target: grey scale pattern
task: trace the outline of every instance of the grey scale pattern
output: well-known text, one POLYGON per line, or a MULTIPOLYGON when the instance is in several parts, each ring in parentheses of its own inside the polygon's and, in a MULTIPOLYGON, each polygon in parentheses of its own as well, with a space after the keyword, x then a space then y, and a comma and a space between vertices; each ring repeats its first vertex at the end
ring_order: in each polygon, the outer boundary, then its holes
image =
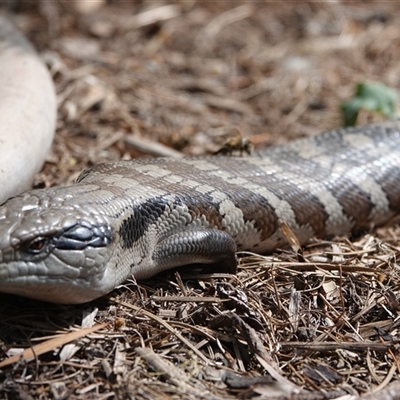
POLYGON ((226 156, 147 159, 101 164, 84 171, 72 186, 30 191, 10 199, 0 207, 0 291, 61 303, 78 303, 89 301, 110 291, 132 275, 139 279, 148 278, 163 270, 189 264, 213 264, 217 271, 234 271, 236 266, 235 252, 242 249, 266 254, 287 244, 279 227, 282 220, 290 227, 303 245, 312 237, 329 237, 367 230, 372 226, 383 224, 400 212, 400 121, 390 121, 373 125, 326 132, 316 137, 298 140, 286 145, 274 146, 261 153, 243 157, 226 156))

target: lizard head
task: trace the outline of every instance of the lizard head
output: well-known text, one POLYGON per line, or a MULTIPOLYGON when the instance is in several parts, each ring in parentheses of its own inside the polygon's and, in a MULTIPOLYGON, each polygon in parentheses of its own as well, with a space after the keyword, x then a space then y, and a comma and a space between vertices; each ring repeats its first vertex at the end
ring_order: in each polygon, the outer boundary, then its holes
POLYGON ((24 296, 36 299, 61 303, 79 303, 91 300, 111 290, 113 283, 106 288, 106 266, 111 256, 114 239, 114 234, 106 217, 99 214, 87 204, 72 202, 73 196, 64 188, 35 190, 10 199, 0 207, 0 291, 24 296))

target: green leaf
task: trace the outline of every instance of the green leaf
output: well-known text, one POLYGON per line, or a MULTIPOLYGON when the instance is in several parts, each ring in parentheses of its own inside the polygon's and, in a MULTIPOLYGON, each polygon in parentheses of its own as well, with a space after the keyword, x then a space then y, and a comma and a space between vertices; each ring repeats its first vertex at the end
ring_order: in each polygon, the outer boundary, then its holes
POLYGON ((356 87, 355 96, 349 100, 341 104, 341 108, 344 118, 344 125, 346 126, 355 125, 360 109, 376 112, 388 118, 394 118, 396 114, 396 108, 395 104, 399 97, 397 91, 387 87, 383 84, 371 82, 367 83, 359 83, 356 87))

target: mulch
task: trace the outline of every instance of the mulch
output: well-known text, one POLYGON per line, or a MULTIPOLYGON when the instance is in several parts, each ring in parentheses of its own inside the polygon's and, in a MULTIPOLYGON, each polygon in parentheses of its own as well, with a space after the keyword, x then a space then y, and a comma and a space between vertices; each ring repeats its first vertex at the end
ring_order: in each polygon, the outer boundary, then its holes
MULTIPOLYGON (((400 399, 398 336, 400 303, 399 226, 374 229, 360 237, 313 242, 301 251, 284 250, 272 255, 239 254, 238 275, 194 273, 190 268, 173 271, 144 282, 130 281, 103 298, 81 306, 52 305, 7 295, 0 295, 0 399, 248 399, 400 399)), ((341 102, 351 97, 358 82, 376 81, 398 89, 400 77, 400 3, 372 1, 366 3, 352 2, 135 2, 131 1, 65 2, 60 0, 35 2, 11 1, 0 6, 41 53, 55 79, 60 113, 55 141, 42 172, 35 178, 34 187, 45 187, 72 182, 84 168, 99 162, 155 156, 212 154, 236 136, 249 139, 257 149, 342 126, 341 102)), ((379 120, 381 116, 363 111, 359 123, 379 120)))

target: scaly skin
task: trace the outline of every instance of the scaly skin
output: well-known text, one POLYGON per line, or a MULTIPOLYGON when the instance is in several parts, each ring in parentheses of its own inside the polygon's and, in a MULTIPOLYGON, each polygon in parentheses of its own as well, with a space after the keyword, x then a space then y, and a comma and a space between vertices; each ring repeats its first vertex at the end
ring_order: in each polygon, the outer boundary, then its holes
POLYGON ((163 270, 187 264, 215 264, 216 270, 235 271, 235 250, 249 250, 263 254, 285 245, 285 238, 279 227, 279 221, 285 221, 303 244, 313 237, 327 237, 346 234, 384 223, 400 212, 400 122, 393 121, 353 129, 328 132, 314 138, 301 140, 282 146, 274 146, 263 153, 247 157, 209 157, 174 159, 154 159, 101 164, 83 172, 73 186, 31 191, 9 200, 0 209, 0 291, 58 303, 79 303, 89 301, 110 291, 132 275, 139 279, 148 278, 163 270))

